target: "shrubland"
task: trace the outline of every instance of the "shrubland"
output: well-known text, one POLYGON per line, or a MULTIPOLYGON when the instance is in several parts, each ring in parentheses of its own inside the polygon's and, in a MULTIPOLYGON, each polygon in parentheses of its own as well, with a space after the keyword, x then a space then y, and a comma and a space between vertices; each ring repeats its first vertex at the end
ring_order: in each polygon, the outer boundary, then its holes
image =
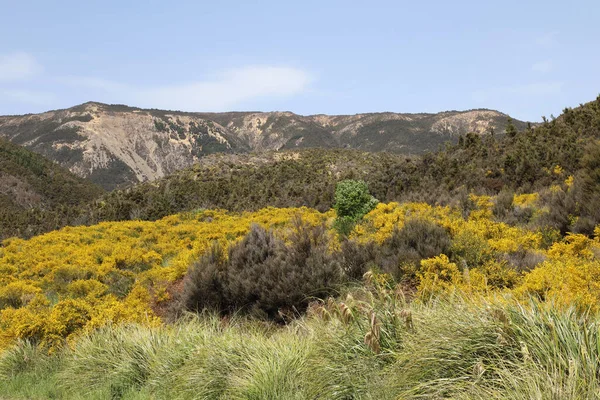
POLYGON ((90 227, 69 227, 27 240, 15 239, 4 241, 0 253, 0 347, 4 347, 16 339, 32 340, 50 348, 57 347, 77 333, 110 323, 133 321, 155 324, 159 323, 162 305, 171 298, 172 286, 185 275, 189 265, 215 243, 225 245, 242 237, 249 231, 251 222, 282 230, 294 216, 301 216, 306 223, 319 224, 331 216, 307 209, 268 209, 254 213, 231 214, 223 211, 210 210, 171 216, 155 222, 134 221, 119 223, 104 223, 90 227))
POLYGON ((101 196, 104 192, 101 188, 77 176, 40 155, 0 138, 0 240, 12 236, 29 237, 56 229, 61 228, 81 214, 81 208, 101 196))
POLYGON ((120 398, 463 398, 579 398, 598 392, 595 338, 600 290, 593 277, 600 274, 600 226, 590 237, 582 234, 549 234, 535 222, 548 214, 535 195, 513 195, 512 202, 494 197, 469 195, 470 210, 467 216, 461 208, 420 203, 380 203, 357 222, 347 237, 335 231, 335 211, 324 213, 309 209, 266 209, 251 213, 202 210, 167 217, 157 221, 106 222, 88 227, 70 227, 27 240, 13 239, 4 242, 0 252, 0 336, 3 349, 0 361, 1 394, 30 398, 90 396, 120 398), (532 221, 511 225, 497 219, 498 202, 531 209, 532 221), (576 349, 589 342, 589 354, 576 349))
POLYGON ((0 246, 0 398, 94 398, 395 399, 399 398, 516 399, 575 399, 599 397, 600 250, 599 179, 600 99, 530 129, 503 137, 466 135, 456 145, 419 158, 340 151, 320 151, 246 156, 222 155, 160 181, 109 194, 87 206, 84 225, 67 227, 28 239, 9 238, 0 246))

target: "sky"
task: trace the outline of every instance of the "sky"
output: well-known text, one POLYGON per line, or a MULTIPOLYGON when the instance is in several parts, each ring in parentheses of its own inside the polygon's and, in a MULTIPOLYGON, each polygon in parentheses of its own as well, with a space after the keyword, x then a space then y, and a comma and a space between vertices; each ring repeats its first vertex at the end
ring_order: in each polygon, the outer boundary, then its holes
POLYGON ((482 108, 496 109, 521 120, 540 121, 543 116, 559 115, 563 109, 593 100, 600 94, 600 0, 544 1, 533 0, 341 1, 334 0, 274 1, 184 1, 122 0, 54 1, 0 0, 0 115, 32 113, 69 107, 89 101, 183 111, 290 111, 300 114, 351 114, 367 112, 433 112, 482 108))

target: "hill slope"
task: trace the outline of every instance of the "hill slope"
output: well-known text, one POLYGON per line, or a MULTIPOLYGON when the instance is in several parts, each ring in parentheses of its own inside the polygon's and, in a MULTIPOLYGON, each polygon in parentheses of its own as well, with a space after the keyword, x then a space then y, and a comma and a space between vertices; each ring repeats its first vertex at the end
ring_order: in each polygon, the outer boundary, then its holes
MULTIPOLYGON (((491 130, 503 133, 509 116, 492 110, 453 111, 434 114, 398 114, 392 113, 360 114, 349 116, 328 116, 324 115, 302 116, 288 112, 190 113, 140 109, 123 106, 87 103, 73 108, 34 115, 0 117, 0 135, 56 161, 76 174, 109 189, 133 183, 156 179, 191 165, 204 156, 215 153, 241 153, 252 151, 310 148, 351 148, 369 151, 388 151, 405 154, 418 154, 436 149, 446 141, 456 141, 459 135, 471 132, 482 134, 491 130)), ((516 120, 516 127, 523 130, 527 124, 516 120)))
MULTIPOLYGON (((565 216, 588 215, 600 221, 600 215, 594 217, 595 197, 600 198, 600 187, 594 187, 596 163, 600 163, 600 151, 594 145, 600 137, 600 98, 581 107, 566 110, 562 116, 532 129, 526 129, 511 137, 469 134, 460 137, 458 143, 440 151, 419 157, 382 152, 378 153, 344 149, 319 149, 239 154, 215 154, 201 159, 199 163, 153 182, 142 183, 125 190, 117 190, 104 197, 102 202, 94 205, 89 216, 91 222, 106 220, 155 219, 178 212, 200 208, 224 208, 235 211, 254 210, 269 206, 284 207, 308 206, 323 211, 331 208, 335 184, 342 179, 361 179, 367 182, 373 195, 382 201, 426 201, 436 205, 456 201, 470 191, 486 194, 495 194, 504 189, 530 192, 546 189, 552 185, 562 185, 570 176, 574 176, 576 190, 569 190, 573 202, 565 216)), ((564 220, 560 229, 567 229, 564 220)))
MULTIPOLYGON (((366 152, 349 149, 299 149, 240 154, 217 153, 200 158, 198 163, 151 182, 140 183, 124 190, 116 190, 82 207, 71 207, 67 215, 58 217, 50 227, 37 226, 37 233, 60 226, 95 223, 100 221, 137 219, 154 220, 175 213, 202 208, 223 208, 233 211, 256 210, 267 206, 286 207, 308 206, 323 211, 332 207, 335 184, 344 179, 364 179, 372 192, 380 201, 424 201, 433 204, 468 204, 466 195, 472 191, 481 194, 495 194, 502 190, 531 191, 545 190, 554 184, 563 188, 553 192, 550 206, 560 211, 549 223, 563 232, 574 229, 589 233, 594 221, 600 221, 600 207, 597 203, 600 196, 596 166, 600 159, 600 144, 594 145, 600 137, 600 98, 583 106, 566 110, 559 118, 509 136, 467 134, 459 137, 458 143, 437 152, 419 156, 410 156, 385 152, 366 152), (572 188, 564 186, 567 181, 571 182, 572 188)), ((31 226, 32 222, 28 220, 14 223, 18 226, 31 226)))
POLYGON ((21 235, 26 236, 51 229, 54 225, 61 226, 60 220, 62 215, 68 213, 71 209, 87 203, 100 196, 103 192, 101 188, 77 176, 53 162, 49 161, 40 155, 0 138, 0 238, 12 235, 21 235))

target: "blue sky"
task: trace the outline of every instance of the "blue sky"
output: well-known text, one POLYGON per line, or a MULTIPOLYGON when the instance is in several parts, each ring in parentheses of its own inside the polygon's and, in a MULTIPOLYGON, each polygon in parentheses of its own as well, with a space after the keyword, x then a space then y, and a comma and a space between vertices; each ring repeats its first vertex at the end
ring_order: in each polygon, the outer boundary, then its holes
POLYGON ((91 100, 137 106, 192 111, 287 110, 302 114, 348 114, 383 111, 406 112, 432 112, 478 108, 498 109, 520 119, 539 121, 542 116, 558 115, 564 107, 590 101, 600 94, 600 48, 599 39, 600 1, 511 0, 491 1, 288 1, 56 1, 0 0, 0 114, 19 114, 68 107, 91 100))

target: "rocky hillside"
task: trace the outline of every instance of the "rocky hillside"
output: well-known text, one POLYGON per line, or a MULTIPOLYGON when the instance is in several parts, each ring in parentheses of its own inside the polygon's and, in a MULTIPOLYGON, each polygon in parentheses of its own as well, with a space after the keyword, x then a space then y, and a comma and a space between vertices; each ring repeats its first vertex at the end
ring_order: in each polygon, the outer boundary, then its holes
MULTIPOLYGON (((434 114, 402 114, 388 113, 360 114, 349 116, 329 116, 325 115, 303 116, 287 112, 188 113, 132 108, 127 106, 87 103, 73 108, 33 115, 0 117, 0 136, 54 160, 74 173, 108 189, 162 177, 193 164, 206 155, 214 153, 242 153, 252 151, 275 150, 314 147, 329 148, 351 148, 369 151, 388 151, 407 154, 419 154, 429 150, 434 150, 447 141, 455 141, 459 135, 471 132, 482 134, 492 130, 500 134, 504 132, 509 116, 496 111, 488 110, 453 111, 434 114)), ((524 122, 514 121, 518 130, 526 127, 524 122)))

